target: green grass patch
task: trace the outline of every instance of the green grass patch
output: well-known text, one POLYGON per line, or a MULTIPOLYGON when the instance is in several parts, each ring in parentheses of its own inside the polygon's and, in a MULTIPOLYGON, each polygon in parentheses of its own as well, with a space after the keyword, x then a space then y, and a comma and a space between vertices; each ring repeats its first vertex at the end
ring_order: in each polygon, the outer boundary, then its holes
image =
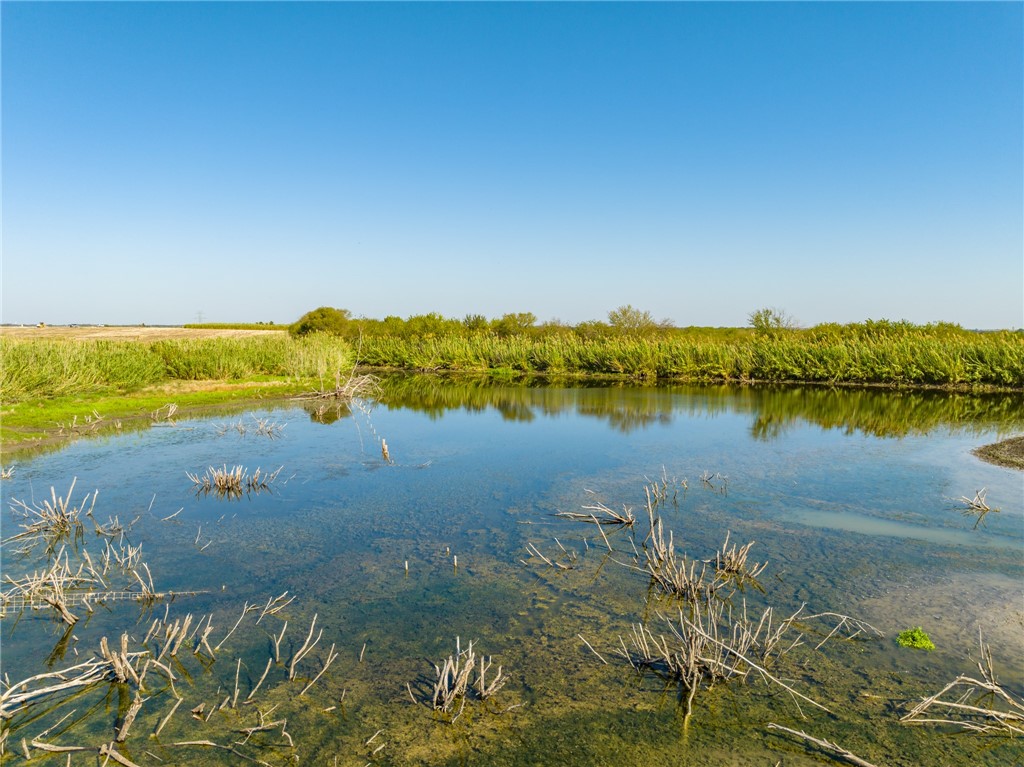
POLYGON ((70 396, 23 402, 5 407, 0 415, 0 442, 3 446, 5 464, 14 456, 29 454, 63 445, 70 439, 86 436, 99 436, 140 430, 164 419, 169 404, 177 405, 175 420, 201 414, 219 413, 232 414, 258 407, 267 402, 307 391, 314 385, 311 380, 285 382, 263 378, 229 384, 213 384, 198 390, 188 390, 174 384, 157 386, 130 394, 70 396))

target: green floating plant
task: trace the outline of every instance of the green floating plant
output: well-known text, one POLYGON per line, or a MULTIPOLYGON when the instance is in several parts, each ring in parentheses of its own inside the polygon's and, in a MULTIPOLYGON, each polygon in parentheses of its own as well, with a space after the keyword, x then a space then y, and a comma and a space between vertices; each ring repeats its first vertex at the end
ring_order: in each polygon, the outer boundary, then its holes
POLYGON ((916 627, 902 632, 897 636, 897 643, 902 647, 908 647, 930 651, 935 650, 935 645, 925 631, 920 627, 916 627))

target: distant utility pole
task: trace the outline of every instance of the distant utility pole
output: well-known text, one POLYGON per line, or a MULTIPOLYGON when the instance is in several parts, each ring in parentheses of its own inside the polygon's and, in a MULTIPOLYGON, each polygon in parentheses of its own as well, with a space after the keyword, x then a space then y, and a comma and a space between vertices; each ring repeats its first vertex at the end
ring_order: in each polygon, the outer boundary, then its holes
POLYGON ((202 311, 201 310, 196 313, 196 323, 198 324, 202 324, 204 315, 202 311))

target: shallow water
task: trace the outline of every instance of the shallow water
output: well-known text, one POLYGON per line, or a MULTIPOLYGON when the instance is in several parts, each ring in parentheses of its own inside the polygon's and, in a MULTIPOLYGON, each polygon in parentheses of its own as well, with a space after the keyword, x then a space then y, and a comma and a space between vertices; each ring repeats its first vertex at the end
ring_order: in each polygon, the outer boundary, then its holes
MULTIPOLYGON (((266 731, 234 749, 271 763, 336 764, 814 764, 826 759, 819 750, 765 728, 772 721, 838 743, 866 760, 887 764, 1013 764, 1024 760, 1019 741, 987 736, 944 736, 940 730, 897 723, 906 706, 975 668, 978 630, 990 644, 1001 680, 1016 696, 1024 693, 1024 489, 1021 473, 981 463, 970 450, 1024 429, 1022 406, 1015 397, 771 388, 498 385, 400 376, 385 382, 385 404, 331 415, 293 404, 89 441, 22 463, 4 486, 3 537, 19 531, 9 500, 40 501, 75 484, 76 501, 98 489, 94 517, 133 525, 125 538, 142 547, 157 591, 205 591, 143 608, 133 602, 108 602, 69 632, 46 610, 6 616, 1 624, 4 672, 13 680, 76 663, 93 652, 102 636, 142 639, 154 618, 208 617, 219 643, 248 604, 263 604, 286 591, 297 600, 275 617, 248 613, 212 661, 181 652, 175 689, 185 701, 157 738, 151 736, 175 703, 172 691, 153 688, 122 751, 140 764, 236 763, 240 757, 222 748, 172 745, 184 741, 235 742, 276 704, 267 721, 286 716, 295 751, 266 731), (793 687, 831 709, 824 713, 763 682, 723 685, 697 695, 693 717, 685 722, 676 689, 651 674, 639 675, 615 652, 635 622, 646 621, 661 633, 675 607, 627 565, 645 537, 644 486, 667 481, 671 495, 658 509, 680 552, 711 559, 723 540, 754 544, 752 559, 769 562, 762 588, 744 593, 750 609, 843 613, 866 620, 886 634, 883 639, 799 647, 784 672, 793 687), (509 682, 492 700, 470 703, 453 724, 409 699, 429 697, 435 664, 455 651, 456 635, 503 666, 509 682), (268 490, 231 500, 197 494, 185 473, 235 465, 281 472, 268 490), (636 531, 607 529, 607 545, 593 525, 552 516, 598 502, 637 513, 636 531), (234 694, 236 671, 243 701, 258 680, 286 618, 281 664, 274 664, 252 705, 230 705, 204 722, 186 713, 202 701, 208 710, 234 694), (285 678, 287 659, 303 642, 314 614, 324 636, 291 682, 285 678), (896 647, 895 633, 920 624, 939 646, 932 654, 896 647), (959 499, 984 488, 992 511, 977 527, 959 499), (322 667, 332 642, 340 655, 305 696, 296 695, 322 667), (258 418, 284 426, 275 439, 255 433, 258 418), (566 571, 526 551, 528 543, 553 561, 573 564, 566 571), (386 439, 393 463, 382 460, 380 437, 386 439)), ((104 686, 37 719, 15 718, 6 759, 21 761, 15 746, 74 709, 75 726, 55 729, 52 743, 108 743, 122 702, 104 686)), ((4 546, 3 573, 14 578, 43 566, 39 550, 23 559, 4 546)), ((104 544, 87 525, 83 544, 94 557, 104 544)))

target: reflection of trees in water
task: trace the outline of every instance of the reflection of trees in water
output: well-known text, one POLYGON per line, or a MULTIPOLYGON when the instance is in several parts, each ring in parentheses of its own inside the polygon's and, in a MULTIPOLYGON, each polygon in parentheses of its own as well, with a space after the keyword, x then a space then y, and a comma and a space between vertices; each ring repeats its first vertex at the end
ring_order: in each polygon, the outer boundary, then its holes
POLYGON ((896 437, 925 432, 939 427, 980 431, 995 427, 1007 432, 1024 428, 1024 399, 1018 394, 891 390, 797 386, 658 385, 641 387, 631 383, 568 379, 551 383, 535 378, 499 382, 483 377, 457 377, 425 375, 397 375, 383 379, 383 401, 387 406, 407 408, 439 417, 452 409, 479 412, 494 408, 507 420, 529 422, 539 413, 552 416, 568 411, 607 421, 612 428, 627 433, 656 424, 669 424, 677 414, 702 417, 725 413, 751 413, 753 437, 767 441, 802 423, 883 437, 896 437))
POLYGON ((307 404, 303 408, 310 416, 311 421, 326 425, 332 424, 343 418, 352 416, 352 410, 349 404, 338 401, 339 402, 323 402, 307 404))

